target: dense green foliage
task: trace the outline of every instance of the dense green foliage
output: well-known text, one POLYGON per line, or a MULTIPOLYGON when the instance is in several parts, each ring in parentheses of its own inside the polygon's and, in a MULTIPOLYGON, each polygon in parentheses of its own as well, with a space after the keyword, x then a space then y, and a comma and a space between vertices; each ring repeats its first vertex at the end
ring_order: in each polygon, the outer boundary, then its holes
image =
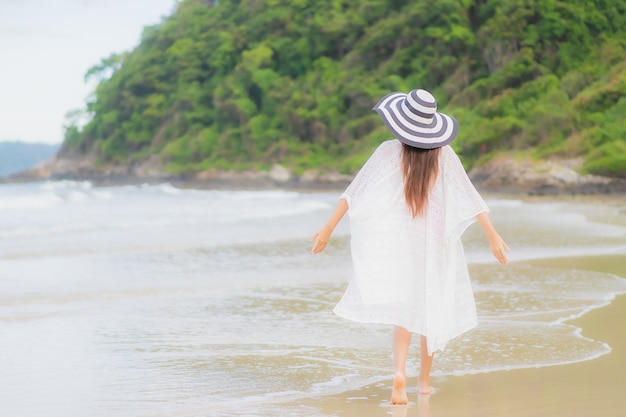
POLYGON ((6 176, 30 169, 39 163, 54 156, 60 147, 59 145, 37 144, 32 144, 15 141, 16 142, 0 142, 0 177, 6 176))
POLYGON ((213 169, 263 168, 276 161, 298 172, 313 167, 334 168, 351 173, 364 161, 376 143, 391 137, 370 107, 386 92, 428 88, 439 100, 439 108, 459 118, 462 131, 455 145, 470 165, 501 151, 523 151, 537 156, 584 156, 587 171, 626 177, 626 125, 621 120, 626 110, 626 2, 609 0, 239 0, 181 0, 171 16, 144 31, 140 45, 131 52, 108 57, 88 72, 87 77, 101 77, 93 99, 86 105, 91 120, 83 127, 67 125, 64 152, 96 153, 102 163, 131 163, 157 155, 171 173, 213 169))

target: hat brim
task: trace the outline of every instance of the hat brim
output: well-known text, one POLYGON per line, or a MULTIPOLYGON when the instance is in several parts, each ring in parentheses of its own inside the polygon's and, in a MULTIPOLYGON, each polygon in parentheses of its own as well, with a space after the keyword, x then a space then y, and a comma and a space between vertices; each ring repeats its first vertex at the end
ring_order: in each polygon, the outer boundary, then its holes
POLYGON ((458 134, 459 129, 458 122, 452 117, 439 112, 435 113, 433 118, 429 121, 420 117, 407 112, 403 104, 408 94, 395 92, 389 94, 384 97, 374 106, 373 110, 377 112, 387 127, 394 135, 400 141, 410 146, 425 149, 432 149, 444 146, 452 142, 458 134))

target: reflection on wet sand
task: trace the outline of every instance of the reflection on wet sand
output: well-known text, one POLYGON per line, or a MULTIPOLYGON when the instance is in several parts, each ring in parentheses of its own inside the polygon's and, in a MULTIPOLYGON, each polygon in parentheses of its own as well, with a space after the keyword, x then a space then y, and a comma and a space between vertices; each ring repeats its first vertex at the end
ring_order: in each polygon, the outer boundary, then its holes
POLYGON ((391 408, 391 412, 387 414, 391 414, 394 417, 407 417, 408 413, 409 406, 407 405, 392 405, 391 408))
POLYGON ((421 417, 431 417, 430 408, 430 395, 419 395, 418 398, 418 415, 421 417))
POLYGON ((411 402, 410 405, 391 405, 391 411, 387 413, 393 417, 431 417, 430 401, 431 395, 425 395, 417 394, 417 404, 411 402))

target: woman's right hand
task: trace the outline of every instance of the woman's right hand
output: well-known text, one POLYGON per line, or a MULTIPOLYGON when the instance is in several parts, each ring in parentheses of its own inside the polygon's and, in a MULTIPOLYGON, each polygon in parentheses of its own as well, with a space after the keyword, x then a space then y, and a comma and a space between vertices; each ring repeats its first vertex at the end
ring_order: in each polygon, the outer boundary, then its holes
POLYGON ((334 229, 348 209, 347 201, 341 197, 334 212, 327 224, 321 229, 313 235, 309 241, 315 241, 315 242, 311 250, 312 255, 322 252, 325 248, 329 240, 334 229))

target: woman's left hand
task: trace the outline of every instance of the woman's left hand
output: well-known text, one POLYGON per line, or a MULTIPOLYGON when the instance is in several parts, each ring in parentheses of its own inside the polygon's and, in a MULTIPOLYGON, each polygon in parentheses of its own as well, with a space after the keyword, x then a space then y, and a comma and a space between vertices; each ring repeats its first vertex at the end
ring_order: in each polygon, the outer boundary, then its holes
POLYGON ((508 264, 508 260, 507 256, 505 252, 510 250, 509 246, 506 243, 498 234, 494 234, 496 235, 490 237, 490 244, 492 252, 494 256, 500 263, 504 265, 508 264))
POLYGON ((311 250, 311 254, 316 254, 322 252, 325 248, 329 240, 332 233, 332 229, 329 230, 326 226, 314 234, 309 240, 310 242, 314 240, 314 244, 311 250))

